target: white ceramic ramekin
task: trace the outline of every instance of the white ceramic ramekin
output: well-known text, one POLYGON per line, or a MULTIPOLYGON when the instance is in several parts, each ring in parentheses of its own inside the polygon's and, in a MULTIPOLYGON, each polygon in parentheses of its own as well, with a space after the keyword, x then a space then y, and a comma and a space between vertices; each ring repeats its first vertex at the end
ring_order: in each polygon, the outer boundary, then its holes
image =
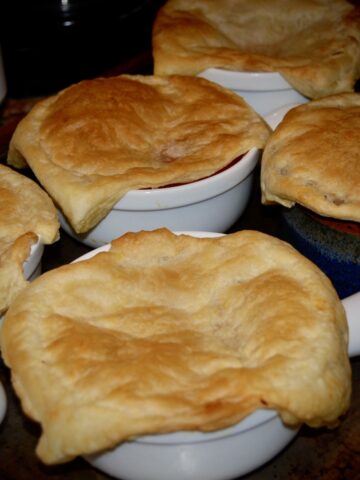
MULTIPOLYGON (((178 432, 167 434, 142 436, 132 441, 125 442, 114 449, 85 457, 88 462, 98 469, 118 479, 125 480, 222 480, 234 478, 247 473, 259 467, 275 456, 294 438, 298 430, 284 425, 279 416, 274 410, 257 410, 239 423, 228 428, 207 433, 197 432, 178 432)), ((177 232, 199 237, 215 237, 223 234, 212 232, 184 231, 177 232)), ((111 245, 105 245, 82 256, 75 261, 80 261, 90 258, 98 253, 109 249, 111 245)))
POLYGON ((259 150, 254 148, 245 155, 236 163, 230 167, 208 178, 184 185, 154 189, 135 190, 127 193, 113 208, 110 213, 91 230, 83 234, 76 234, 62 214, 59 212, 60 223, 63 229, 73 237, 92 248, 96 248, 105 244, 129 231, 151 230, 162 227, 175 231, 186 231, 191 230, 225 232, 236 222, 243 212, 249 200, 253 179, 253 173, 259 157, 259 150))
POLYGON ((305 97, 296 90, 277 72, 241 72, 224 70, 216 68, 210 68, 197 75, 216 83, 235 92, 243 98, 256 111, 263 116, 267 115, 285 105, 296 103, 305 103, 310 100, 305 97))
MULTIPOLYGON (((262 466, 283 450, 296 435, 298 430, 287 426, 283 423, 276 411, 259 409, 237 424, 228 428, 208 433, 196 432, 181 432, 144 436, 121 444, 114 449, 84 457, 90 464, 109 475, 120 480, 228 480, 242 476, 262 466)), ((343 300, 349 324, 349 356, 360 355, 360 324, 359 320, 360 304, 360 293, 343 300)), ((75 261, 85 260, 102 251, 108 250, 110 246, 106 245, 82 256, 75 261)), ((216 232, 178 232, 200 237, 219 236, 216 232)))
POLYGON ((110 451, 86 457, 87 461, 100 470, 118 479, 126 480, 223 480, 235 478, 248 473, 261 466, 281 451, 296 435, 297 430, 285 426, 277 414, 270 410, 258 410, 234 426, 223 430, 208 433, 192 432, 178 432, 174 433, 141 437, 133 441, 127 442, 110 451))

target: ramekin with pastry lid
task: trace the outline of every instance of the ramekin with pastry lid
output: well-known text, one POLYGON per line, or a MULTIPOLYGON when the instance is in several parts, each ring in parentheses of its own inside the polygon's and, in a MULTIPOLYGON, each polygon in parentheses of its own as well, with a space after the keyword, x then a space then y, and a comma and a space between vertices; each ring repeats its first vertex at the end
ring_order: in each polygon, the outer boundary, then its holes
POLYGON ((310 99, 337 93, 353 91, 355 82, 359 78, 360 40, 360 26, 357 7, 344 0, 334 0, 329 8, 328 2, 321 0, 297 0, 290 2, 283 0, 254 1, 240 0, 228 0, 220 3, 213 0, 197 0, 189 3, 183 0, 168 0, 158 13, 153 27, 153 44, 154 72, 158 75, 178 74, 203 76, 237 92, 262 115, 267 115, 273 110, 290 103, 303 103, 310 99))
POLYGON ((261 168, 261 186, 263 204, 282 204, 282 236, 321 268, 332 280, 341 298, 346 297, 360 290, 360 159, 359 155, 360 135, 360 93, 348 93, 335 95, 312 101, 305 105, 297 106, 289 111, 285 107, 268 120, 275 130, 265 148, 261 168))
POLYGON ((74 263, 47 272, 29 286, 11 306, 5 319, 1 343, 4 360, 11 369, 12 380, 26 414, 42 425, 42 435, 36 451, 44 463, 53 464, 81 455, 98 468, 118 478, 131 480, 208 478, 214 480, 234 478, 258 467, 275 455, 292 439, 301 423, 315 427, 336 425, 349 406, 351 387, 351 374, 348 356, 348 328, 344 309, 330 281, 318 268, 286 243, 259 232, 245 231, 219 237, 203 233, 175 235, 163 229, 150 232, 129 233, 74 263))
POLYGON ((263 119, 236 94, 209 81, 196 77, 174 76, 167 77, 122 75, 117 77, 95 79, 81 82, 37 104, 18 126, 10 143, 8 162, 17 167, 28 165, 59 208, 64 229, 81 241, 93 247, 105 244, 127 231, 135 231, 165 226, 177 230, 208 230, 225 231, 235 222, 245 208, 251 189, 252 174, 257 162, 259 151, 263 148, 271 131, 263 119))
POLYGON ((225 232, 238 220, 247 206, 253 185, 254 173, 260 154, 259 149, 253 148, 243 156, 235 160, 234 164, 224 170, 204 179, 181 185, 164 187, 153 189, 130 190, 114 205, 109 213, 95 226, 87 232, 77 234, 60 211, 59 215, 62 228, 69 234, 92 248, 100 246, 129 231, 152 230, 164 226, 173 230, 198 229, 196 230, 225 232))
POLYGON ((0 212, 0 319, 18 293, 26 286, 27 282, 38 276, 41 270, 41 259, 44 249, 44 245, 55 242, 59 237, 59 223, 56 209, 51 199, 43 189, 32 180, 4 165, 0 165, 0 189, 1 193, 0 212))

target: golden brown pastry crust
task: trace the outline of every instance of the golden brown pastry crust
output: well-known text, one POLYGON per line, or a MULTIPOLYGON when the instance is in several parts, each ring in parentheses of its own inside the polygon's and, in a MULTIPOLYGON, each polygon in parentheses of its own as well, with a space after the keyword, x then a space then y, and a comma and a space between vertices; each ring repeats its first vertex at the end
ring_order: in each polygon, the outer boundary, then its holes
POLYGON ((153 43, 154 73, 158 75, 171 74, 195 75, 211 67, 250 72, 280 72, 291 85, 305 96, 313 98, 336 93, 352 91, 356 80, 360 75, 360 33, 359 10, 345 0, 314 0, 225 0, 220 2, 216 0, 169 0, 159 12, 155 21, 153 31, 153 43))
POLYGON ((295 108, 286 114, 283 120, 275 130, 267 144, 262 157, 261 175, 262 203, 278 203, 291 208, 296 202, 321 215, 345 220, 360 221, 360 94, 350 93, 336 95, 314 101, 295 108))
POLYGON ((35 182, 5 166, 0 164, 0 291, 0 314, 5 311, 13 299, 26 284, 23 272, 23 264, 30 254, 31 246, 39 240, 43 243, 48 245, 58 239, 59 231, 59 223, 55 206, 49 196, 35 182))
POLYGON ((271 132, 263 120, 237 95, 210 82, 199 78, 178 76, 157 78, 152 76, 124 76, 96 79, 79 83, 37 104, 18 126, 11 141, 8 162, 16 167, 28 163, 40 182, 60 207, 76 232, 85 232, 98 223, 127 191, 147 187, 154 188, 165 185, 193 181, 211 175, 254 147, 262 148, 271 132))
POLYGON ((32 283, 11 306, 4 321, 1 343, 3 359, 11 369, 12 381, 26 413, 41 424, 43 432, 36 452, 45 463, 55 463, 114 446, 125 439, 145 434, 187 430, 207 431, 222 428, 237 422, 254 410, 266 407, 278 410, 284 421, 290 424, 305 422, 312 426, 333 425, 348 407, 351 387, 349 359, 347 353, 347 325, 342 305, 330 282, 321 271, 286 243, 258 232, 244 231, 222 237, 201 239, 183 235, 177 236, 164 229, 150 232, 130 233, 114 241, 110 252, 100 253, 89 260, 64 266, 46 273, 32 283))

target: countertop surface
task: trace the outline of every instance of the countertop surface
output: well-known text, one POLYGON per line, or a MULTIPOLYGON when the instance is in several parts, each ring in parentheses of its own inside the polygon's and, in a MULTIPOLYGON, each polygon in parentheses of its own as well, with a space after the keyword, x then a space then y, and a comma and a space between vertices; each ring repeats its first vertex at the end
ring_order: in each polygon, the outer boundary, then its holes
MULTIPOLYGON (((313 480, 360 480, 360 356, 351 360, 353 372, 353 390, 351 406, 347 414, 338 427, 332 430, 303 427, 292 443, 274 459, 259 469, 243 477, 244 480, 298 480, 302 479, 313 480)), ((28 419, 22 412, 17 398, 12 390, 9 371, 0 359, 0 380, 5 388, 8 403, 6 416, 0 426, 0 480, 25 480, 29 479, 44 480, 103 480, 110 478, 91 467, 86 461, 80 458, 63 465, 52 467, 45 466, 36 458, 35 449, 39 437, 40 427, 28 419)), ((281 210, 277 207, 263 207, 260 202, 259 173, 258 171, 249 205, 243 215, 230 231, 246 229, 255 229, 281 237, 281 210)), ((42 265, 43 272, 69 262, 87 252, 89 248, 77 242, 61 230, 61 238, 57 243, 45 247, 42 265)), ((18 120, 32 105, 37 99, 7 99, 0 113, 0 156, 4 159, 9 139, 18 120)), ((138 61, 125 66, 120 70, 130 71, 140 65, 146 66, 149 58, 145 56, 138 57, 138 61)))

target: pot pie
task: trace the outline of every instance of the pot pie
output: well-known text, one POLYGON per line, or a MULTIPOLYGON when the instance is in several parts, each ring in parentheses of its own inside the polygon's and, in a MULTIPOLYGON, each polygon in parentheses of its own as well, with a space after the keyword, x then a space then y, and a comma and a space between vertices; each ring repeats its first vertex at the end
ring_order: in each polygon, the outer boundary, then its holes
POLYGON ((14 171, 8 167, 0 164, 0 290, 0 314, 4 313, 18 293, 26 286, 27 282, 24 277, 23 266, 30 254, 31 246, 39 241, 45 244, 50 244, 57 240, 59 235, 59 223, 55 206, 49 196, 32 180, 14 171))
POLYGON ((141 435, 186 430, 212 431, 234 424, 258 408, 276 409, 286 424, 297 425, 303 422, 315 427, 335 425, 349 406, 351 374, 347 351, 348 331, 343 307, 329 280, 318 268, 285 242, 256 231, 245 231, 214 238, 197 238, 185 235, 176 235, 165 229, 126 234, 112 242, 110 251, 99 253, 91 258, 49 271, 34 281, 12 304, 4 321, 1 344, 3 358, 11 370, 12 381, 26 414, 41 424, 42 434, 36 452, 43 462, 50 464, 67 461, 78 455, 94 453, 141 435))
POLYGON ((10 144, 8 163, 17 167, 28 164, 40 182, 63 212, 76 233, 82 233, 88 231, 104 218, 118 200, 130 190, 145 188, 155 188, 168 185, 191 182, 214 174, 254 147, 263 148, 271 131, 266 123, 237 95, 209 81, 193 77, 178 76, 166 77, 121 75, 117 77, 101 78, 80 82, 37 104, 17 127, 10 144))
POLYGON ((225 0, 221 2, 214 0, 169 0, 158 13, 153 28, 153 42, 154 74, 159 75, 178 74, 195 75, 212 67, 235 71, 250 72, 278 72, 297 90, 307 97, 315 98, 335 93, 352 91, 356 80, 360 75, 360 25, 358 8, 343 0, 251 0, 225 0))
POLYGON ((290 208, 295 204, 299 204, 324 217, 360 222, 360 94, 349 93, 331 96, 313 101, 290 110, 275 130, 264 149, 261 168, 261 180, 262 200, 264 204, 277 203, 290 208))

